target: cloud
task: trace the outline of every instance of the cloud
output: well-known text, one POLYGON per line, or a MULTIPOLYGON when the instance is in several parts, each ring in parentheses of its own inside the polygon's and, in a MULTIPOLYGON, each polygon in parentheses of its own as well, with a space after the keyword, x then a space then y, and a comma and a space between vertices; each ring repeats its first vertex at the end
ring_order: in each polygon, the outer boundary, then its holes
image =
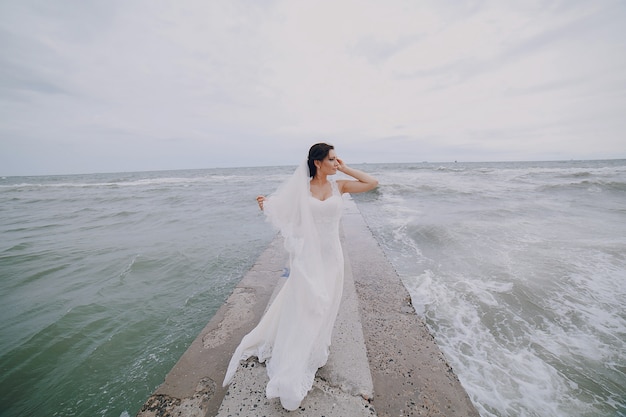
POLYGON ((351 154, 360 161, 392 161, 397 160, 514 159, 626 157, 626 146, 621 143, 626 105, 625 7, 620 1, 581 2, 540 0, 520 3, 478 1, 469 3, 392 1, 385 3, 351 0, 310 2, 272 1, 216 1, 184 0, 176 3, 148 0, 92 2, 26 0, 0 3, 0 107, 0 174, 187 168, 295 163, 312 142, 324 139, 334 143, 349 162, 351 154))

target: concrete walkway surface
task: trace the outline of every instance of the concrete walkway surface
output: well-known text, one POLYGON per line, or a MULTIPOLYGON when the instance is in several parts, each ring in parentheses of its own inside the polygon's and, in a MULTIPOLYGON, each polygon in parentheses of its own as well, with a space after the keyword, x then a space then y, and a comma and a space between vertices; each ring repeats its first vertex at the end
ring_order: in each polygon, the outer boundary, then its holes
POLYGON ((317 372, 313 388, 296 411, 290 412, 283 409, 278 399, 266 399, 264 390, 268 380, 264 365, 251 358, 241 364, 228 388, 220 387, 230 358, 243 336, 256 325, 271 299, 284 283, 283 272, 288 260, 280 238, 275 238, 234 290, 232 294, 195 340, 140 411, 137 417, 176 416, 184 417, 275 416, 457 416, 470 417, 479 415, 423 322, 415 313, 406 290, 367 227, 356 205, 349 196, 344 196, 345 206, 342 222, 342 241, 346 266, 343 298, 334 330, 328 363, 317 372))

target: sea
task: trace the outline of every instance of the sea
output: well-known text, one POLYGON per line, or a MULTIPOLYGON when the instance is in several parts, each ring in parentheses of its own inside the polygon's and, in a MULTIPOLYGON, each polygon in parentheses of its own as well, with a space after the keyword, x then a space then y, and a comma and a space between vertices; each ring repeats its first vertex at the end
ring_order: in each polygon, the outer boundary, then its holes
MULTIPOLYGON (((423 318, 481 416, 593 417, 626 416, 626 160, 537 162, 360 164, 355 166, 377 177, 381 185, 374 191, 353 196, 369 227, 411 295, 414 309, 423 318)), ((256 205, 255 196, 272 192, 296 167, 287 166, 52 176, 0 177, 0 416, 134 416, 276 234, 256 205)))

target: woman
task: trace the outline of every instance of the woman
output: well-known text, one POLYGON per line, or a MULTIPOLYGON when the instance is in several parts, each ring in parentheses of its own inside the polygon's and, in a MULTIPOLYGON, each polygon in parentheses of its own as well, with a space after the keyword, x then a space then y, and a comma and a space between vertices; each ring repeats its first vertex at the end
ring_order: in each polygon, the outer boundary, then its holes
POLYGON ((230 362, 223 385, 229 384, 240 361, 256 355, 261 363, 267 360, 266 366, 269 379, 266 391, 267 398, 279 397, 283 407, 288 410, 295 410, 311 388, 317 369, 326 364, 334 323, 337 315, 343 287, 344 260, 339 237, 339 222, 342 210, 342 194, 364 192, 374 189, 378 183, 376 179, 361 171, 350 168, 337 157, 333 146, 320 142, 310 147, 308 159, 299 166, 291 177, 270 197, 258 196, 257 202, 268 218, 280 231, 290 256, 290 276, 256 327, 242 339, 230 362), (335 180, 327 178, 339 171, 355 179, 352 180, 335 180))

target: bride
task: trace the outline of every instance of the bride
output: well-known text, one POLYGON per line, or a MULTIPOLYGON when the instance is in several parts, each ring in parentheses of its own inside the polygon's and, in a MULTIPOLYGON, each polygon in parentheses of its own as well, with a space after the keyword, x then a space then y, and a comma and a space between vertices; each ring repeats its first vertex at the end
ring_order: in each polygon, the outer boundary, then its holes
POLYGON ((279 397, 283 407, 288 410, 296 410, 312 386, 317 369, 325 365, 328 357, 332 331, 338 311, 343 288, 344 261, 339 235, 339 222, 342 210, 342 194, 366 192, 375 188, 379 181, 362 171, 348 167, 336 154, 333 146, 325 143, 317 143, 310 148, 308 158, 296 170, 292 176, 269 197, 259 196, 257 202, 271 223, 279 229, 290 257, 290 276, 256 327, 244 337, 232 357, 222 386, 230 384, 240 361, 256 355, 261 363, 265 361, 269 380, 266 390, 266 397, 271 398, 279 397), (328 177, 338 172, 351 176, 353 180, 335 180, 328 177))

